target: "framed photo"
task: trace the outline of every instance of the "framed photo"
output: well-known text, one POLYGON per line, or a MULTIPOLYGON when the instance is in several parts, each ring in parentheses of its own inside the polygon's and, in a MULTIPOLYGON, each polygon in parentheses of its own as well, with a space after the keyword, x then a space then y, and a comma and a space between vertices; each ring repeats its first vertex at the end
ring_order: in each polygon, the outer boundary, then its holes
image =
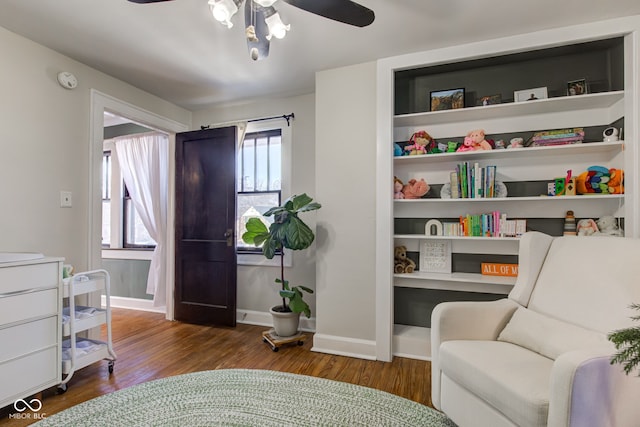
POLYGON ((478 105, 484 106, 489 105, 493 105, 502 103, 502 99, 501 94, 493 94, 495 95, 490 95, 481 97, 478 102, 478 105))
POLYGON ((522 90, 514 92, 514 102, 521 102, 548 98, 547 89, 546 87, 538 87, 540 88, 535 88, 522 90))
POLYGON ((451 264, 451 240, 443 239, 429 239, 420 241, 420 248, 419 271, 423 272, 446 273, 451 273, 452 269, 451 264))
POLYGON ((578 79, 580 80, 575 80, 567 82, 567 95, 570 96, 586 94, 587 92, 587 84, 585 79, 578 79))
POLYGON ((459 88, 455 89, 452 89, 436 91, 430 91, 430 111, 440 111, 444 110, 464 108, 465 91, 464 88, 459 88))

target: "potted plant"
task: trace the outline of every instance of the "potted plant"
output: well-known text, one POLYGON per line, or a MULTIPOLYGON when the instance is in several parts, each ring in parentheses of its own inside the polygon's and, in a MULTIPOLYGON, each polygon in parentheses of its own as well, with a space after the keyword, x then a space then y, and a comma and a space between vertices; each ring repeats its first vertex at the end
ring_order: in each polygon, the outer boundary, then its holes
MULTIPOLYGON (((620 350, 611 360, 611 364, 620 363, 624 365, 624 372, 628 375, 636 366, 640 365, 640 326, 636 326, 614 331, 608 335, 608 339, 615 345, 616 350, 620 350)), ((640 304, 632 304, 631 308, 640 311, 640 304)), ((640 321, 640 315, 631 317, 632 320, 636 321, 640 321)))
POLYGON ((280 285, 279 295, 282 299, 282 304, 271 308, 276 335, 283 337, 292 336, 298 332, 300 314, 304 313, 309 319, 311 312, 310 307, 303 297, 303 292, 313 293, 312 289, 301 285, 291 286, 284 276, 284 249, 299 250, 308 248, 313 242, 315 237, 313 231, 298 217, 299 213, 320 209, 321 205, 306 194, 292 196, 285 201, 282 206, 269 209, 264 215, 266 217, 273 216, 274 220, 268 228, 259 218, 250 218, 246 223, 246 232, 241 236, 244 242, 262 247, 262 252, 266 258, 271 259, 276 255, 280 255, 280 277, 274 280, 280 285))

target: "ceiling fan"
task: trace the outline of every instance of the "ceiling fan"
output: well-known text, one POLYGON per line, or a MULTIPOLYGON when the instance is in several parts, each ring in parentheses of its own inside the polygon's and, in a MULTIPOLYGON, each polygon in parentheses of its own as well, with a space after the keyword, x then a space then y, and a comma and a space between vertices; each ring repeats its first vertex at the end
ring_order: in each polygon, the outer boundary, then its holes
MULTIPOLYGON (((233 26, 231 19, 245 1, 245 31, 250 57, 256 61, 268 57, 271 37, 283 38, 290 27, 282 22, 279 14, 273 6, 277 1, 283 2, 317 15, 333 20, 358 27, 364 27, 371 24, 376 19, 373 11, 361 5, 350 0, 212 0, 208 0, 214 18, 229 28, 233 26)), ((171 0, 127 0, 131 2, 142 4, 162 2, 171 0)))

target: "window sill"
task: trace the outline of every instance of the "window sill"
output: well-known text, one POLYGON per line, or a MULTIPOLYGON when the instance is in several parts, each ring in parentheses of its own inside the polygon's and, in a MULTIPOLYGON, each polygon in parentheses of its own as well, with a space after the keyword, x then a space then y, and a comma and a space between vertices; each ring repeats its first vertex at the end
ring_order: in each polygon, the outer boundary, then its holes
POLYGON ((103 249, 101 252, 103 259, 113 259, 136 260, 151 260, 154 250, 141 249, 137 250, 125 249, 103 249))
MULTIPOLYGON (((269 267, 267 266, 280 267, 280 261, 279 257, 275 257, 272 259, 268 259, 264 257, 264 255, 258 253, 254 254, 243 253, 239 253, 237 256, 237 265, 256 266, 260 266, 269 267)), ((284 262, 284 267, 292 267, 292 256, 291 251, 285 251, 284 262)))

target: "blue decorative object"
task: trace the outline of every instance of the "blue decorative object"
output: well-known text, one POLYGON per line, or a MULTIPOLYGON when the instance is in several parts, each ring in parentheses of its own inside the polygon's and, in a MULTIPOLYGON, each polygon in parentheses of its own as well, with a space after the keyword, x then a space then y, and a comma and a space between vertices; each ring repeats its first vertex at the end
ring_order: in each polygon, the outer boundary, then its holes
POLYGON ((402 156, 403 152, 399 144, 395 143, 394 144, 394 156, 402 156))

